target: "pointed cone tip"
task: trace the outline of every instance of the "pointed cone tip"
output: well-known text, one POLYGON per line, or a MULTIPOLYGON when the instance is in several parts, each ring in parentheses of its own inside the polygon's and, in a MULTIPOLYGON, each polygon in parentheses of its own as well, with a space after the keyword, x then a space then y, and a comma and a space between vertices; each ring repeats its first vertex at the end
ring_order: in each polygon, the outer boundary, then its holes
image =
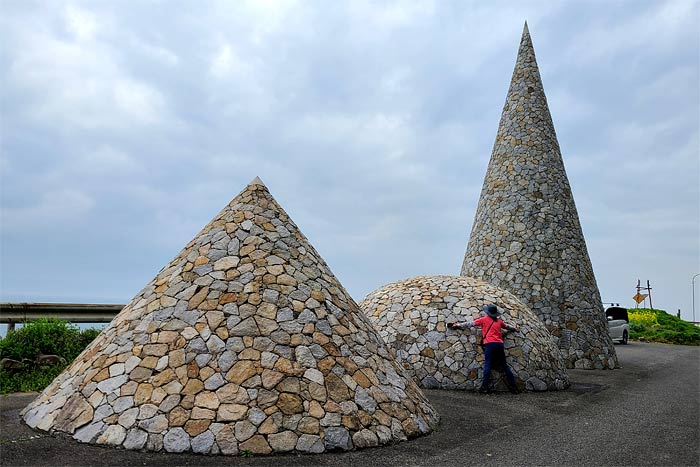
POLYGON ((251 185, 260 185, 265 186, 265 185, 261 179, 257 176, 248 184, 251 185))

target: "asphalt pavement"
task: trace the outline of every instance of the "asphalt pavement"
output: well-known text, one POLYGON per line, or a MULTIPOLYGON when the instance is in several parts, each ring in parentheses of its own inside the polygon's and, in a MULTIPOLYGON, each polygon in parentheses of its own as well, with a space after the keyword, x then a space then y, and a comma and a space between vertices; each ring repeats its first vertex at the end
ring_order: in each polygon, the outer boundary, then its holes
POLYGON ((429 436, 389 446, 345 453, 329 453, 318 455, 290 455, 246 458, 238 457, 138 452, 80 444, 72 440, 31 430, 19 420, 19 412, 37 394, 14 394, 0 398, 0 465, 9 466, 348 466, 641 466, 700 466, 700 347, 676 346, 633 342, 626 346, 616 346, 622 368, 611 371, 570 370, 572 388, 558 392, 484 395, 455 391, 430 390, 425 392, 443 418, 439 429, 429 436))

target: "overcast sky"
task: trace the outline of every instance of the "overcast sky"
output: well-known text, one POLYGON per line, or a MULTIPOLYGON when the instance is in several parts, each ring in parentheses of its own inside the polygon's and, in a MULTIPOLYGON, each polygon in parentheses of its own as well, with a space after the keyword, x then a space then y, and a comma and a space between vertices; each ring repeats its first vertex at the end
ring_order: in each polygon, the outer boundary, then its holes
MULTIPOLYGON (((632 306, 637 278, 652 281, 654 306, 691 318, 691 277, 700 271, 699 146, 700 7, 697 1, 384 2, 286 1, 0 1, 1 149, 0 301, 128 302, 191 238, 257 174, 357 300, 386 283, 417 275, 459 273, 511 75, 524 21, 528 21, 546 93, 603 301, 632 306)), ((696 283, 696 320, 700 320, 700 279, 696 283)))

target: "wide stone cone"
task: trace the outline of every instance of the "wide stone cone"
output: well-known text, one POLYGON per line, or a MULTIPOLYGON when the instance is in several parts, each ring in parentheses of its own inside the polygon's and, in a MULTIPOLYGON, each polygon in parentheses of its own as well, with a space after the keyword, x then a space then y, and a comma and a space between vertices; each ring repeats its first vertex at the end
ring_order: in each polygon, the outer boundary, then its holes
POLYGON ((22 414, 31 428, 68 433, 78 441, 157 451, 235 454, 249 451, 255 454, 288 451, 311 452, 369 447, 429 433, 439 418, 419 388, 407 378, 369 322, 327 266, 257 177, 168 264, 115 318, 94 341, 22 414))
POLYGON ((526 23, 523 33, 513 75, 481 194, 461 272, 463 276, 476 277, 508 290, 530 307, 541 319, 557 340, 568 367, 593 368, 614 368, 618 361, 608 332, 605 315, 548 107, 528 29, 526 23))

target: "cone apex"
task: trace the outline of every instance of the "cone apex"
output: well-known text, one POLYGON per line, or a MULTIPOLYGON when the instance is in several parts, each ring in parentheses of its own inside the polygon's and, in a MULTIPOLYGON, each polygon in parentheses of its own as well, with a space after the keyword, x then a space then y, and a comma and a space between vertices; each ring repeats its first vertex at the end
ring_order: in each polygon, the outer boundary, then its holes
POLYGON ((255 185, 259 185, 266 186, 263 181, 258 177, 260 176, 256 176, 248 185, 248 186, 255 185))

